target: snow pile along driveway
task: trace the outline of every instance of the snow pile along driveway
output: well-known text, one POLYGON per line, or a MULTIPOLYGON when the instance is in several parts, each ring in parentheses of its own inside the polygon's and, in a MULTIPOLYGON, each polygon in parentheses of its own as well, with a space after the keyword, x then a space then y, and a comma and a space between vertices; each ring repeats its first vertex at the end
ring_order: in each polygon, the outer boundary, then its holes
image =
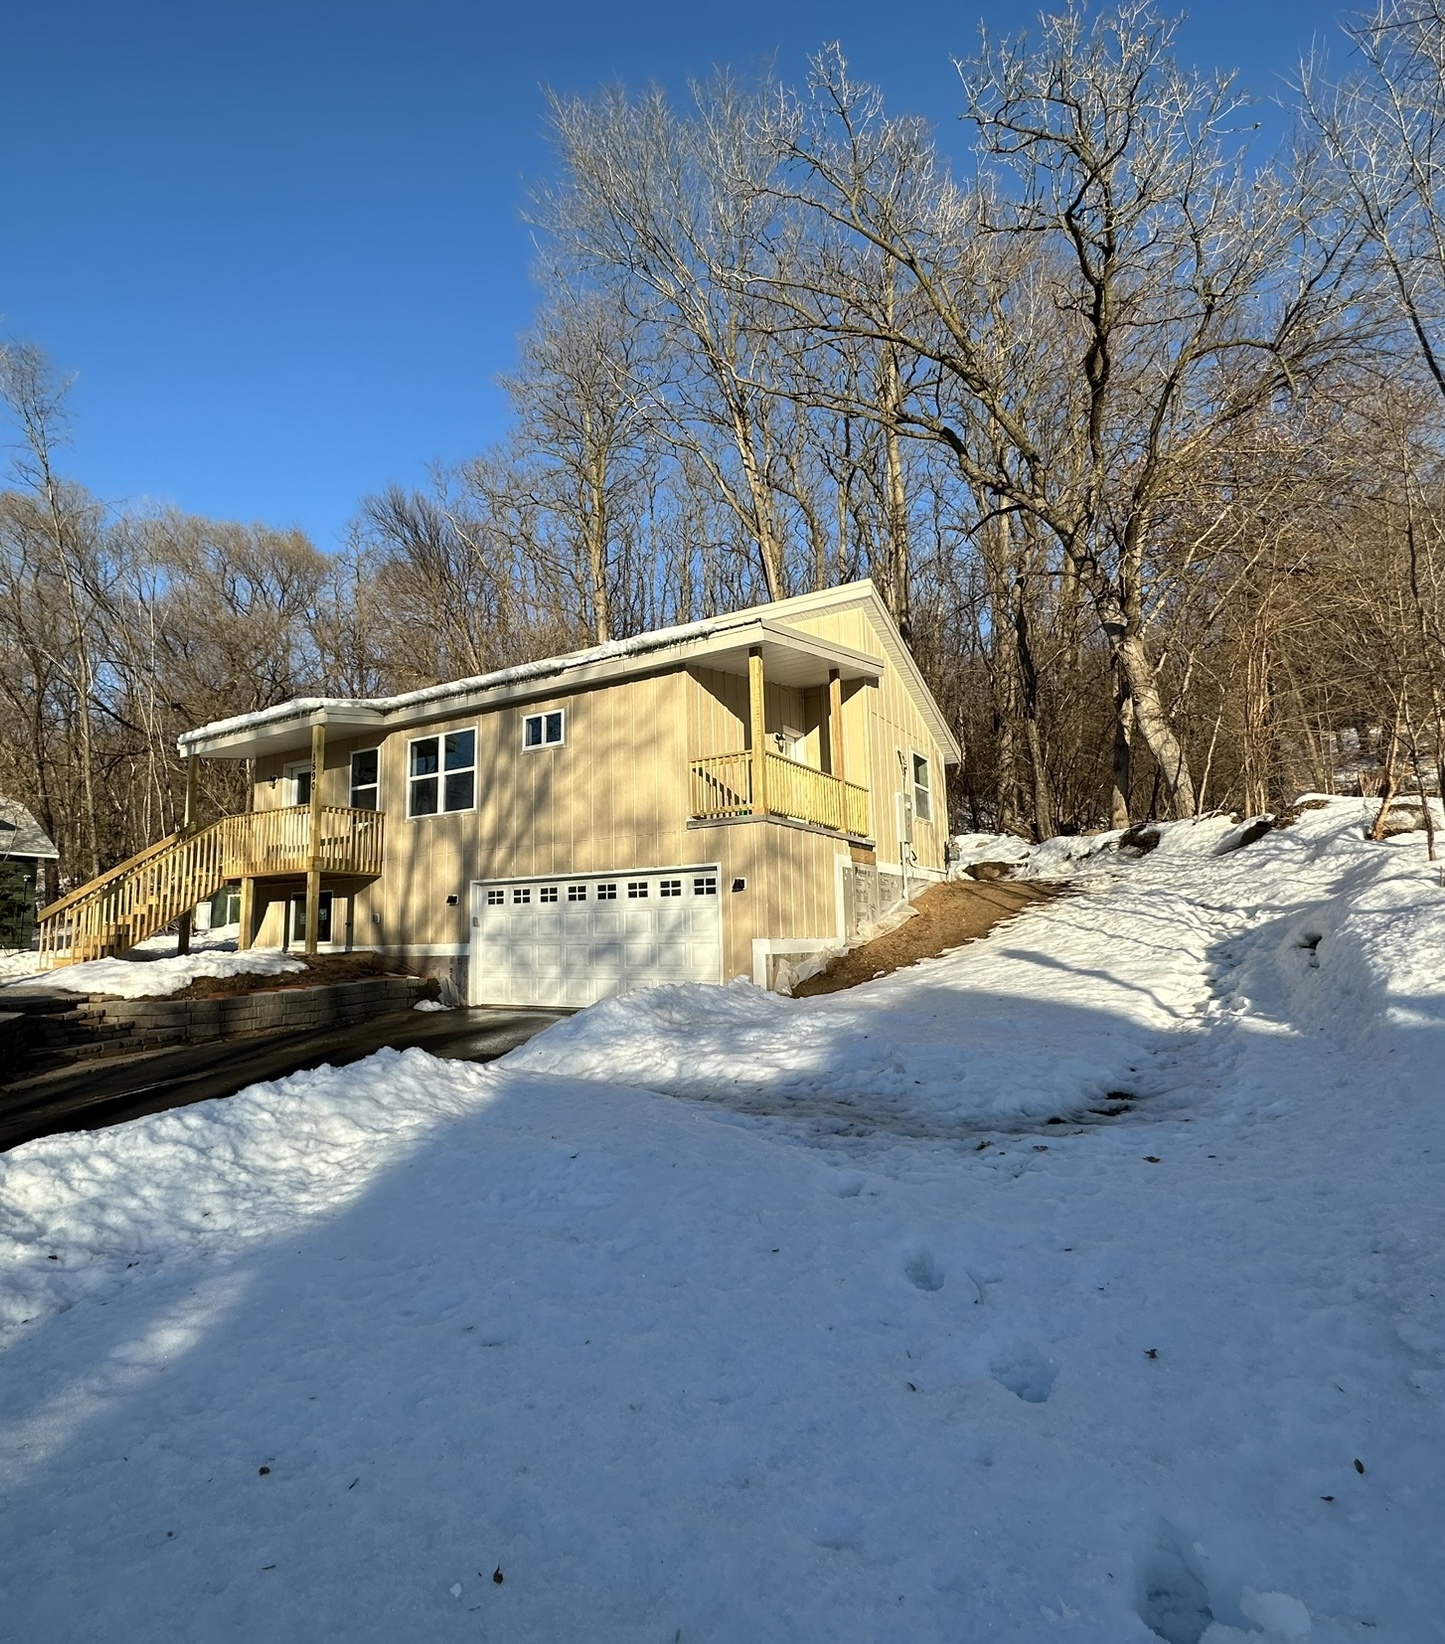
POLYGON ((66 992, 131 999, 169 997, 200 977, 228 977, 240 975, 280 975, 305 971, 305 963, 280 952, 255 950, 232 952, 216 949, 187 955, 156 958, 106 958, 63 967, 9 983, 0 990, 0 1001, 9 993, 43 993, 66 992))
POLYGON ((1445 1363, 1440 1292, 1444 897, 1417 839, 1365 845, 1361 804, 1338 801, 1236 854, 1215 858, 1209 827, 1168 830, 1158 850, 1111 882, 1029 914, 980 944, 842 997, 782 1002, 748 990, 658 990, 574 1018, 489 1070, 394 1052, 102 1133, 45 1139, 0 1158, 0 1292, 9 1324, 0 1383, 0 1631, 19 1639, 859 1640, 1221 1644, 1441 1638, 1445 1363), (1089 1112, 1092 1091, 1129 1090, 1122 1117, 1089 1112))

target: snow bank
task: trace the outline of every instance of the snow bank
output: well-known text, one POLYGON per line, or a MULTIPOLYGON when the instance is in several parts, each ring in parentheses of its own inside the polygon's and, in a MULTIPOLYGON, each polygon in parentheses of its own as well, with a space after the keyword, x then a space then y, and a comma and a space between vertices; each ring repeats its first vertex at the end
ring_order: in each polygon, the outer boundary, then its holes
POLYGON ((394 1165, 413 1139, 444 1118, 466 1111, 490 1094, 479 1067, 450 1063, 440 1078, 434 1059, 415 1049, 379 1052, 359 1067, 320 1070, 256 1085, 234 1097, 183 1108, 115 1129, 52 1136, 0 1155, 0 1347, 21 1327, 112 1289, 133 1267, 152 1272, 186 1258, 216 1259, 276 1237, 316 1215, 334 1213, 356 1197, 384 1164, 394 1165))
POLYGON ((5 985, 0 994, 64 992, 113 996, 128 999, 168 997, 180 991, 198 978, 246 975, 277 976, 305 971, 305 963, 280 952, 255 949, 239 953, 215 949, 166 958, 107 958, 64 967, 5 985))
POLYGON ((1026 864, 1033 848, 1029 842, 1013 834, 974 833, 957 835, 951 840, 950 863, 950 878, 965 877, 967 867, 985 863, 1002 863, 1012 866, 1026 864))
POLYGON ((1133 832, 1144 835, 1148 842, 1144 848, 1125 842, 1130 830, 1114 829, 1079 835, 1059 835, 1034 845, 1012 834, 960 834, 952 840, 950 878, 966 877, 968 867, 988 862, 1006 863, 1014 870, 1014 877, 1050 881, 1119 874, 1158 848, 1169 854, 1226 853, 1239 845, 1255 818, 1236 826, 1223 817, 1212 816, 1180 822, 1142 825, 1133 832))

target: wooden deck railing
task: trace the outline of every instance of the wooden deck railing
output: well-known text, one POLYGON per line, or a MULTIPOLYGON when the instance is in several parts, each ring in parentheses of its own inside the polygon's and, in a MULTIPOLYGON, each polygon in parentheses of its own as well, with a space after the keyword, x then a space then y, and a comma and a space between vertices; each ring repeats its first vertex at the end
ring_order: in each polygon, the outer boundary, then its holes
MULTIPOLYGON (((769 751, 764 758, 764 810, 769 814, 828 828, 856 838, 870 837, 868 790, 769 751)), ((745 751, 694 760, 690 767, 691 816, 697 820, 724 819, 753 813, 752 756, 745 751)))
MULTIPOLYGON (((226 817, 191 834, 178 833, 153 845, 40 911, 40 952, 42 964, 62 964, 119 954, 165 927, 233 879, 305 874, 312 865, 310 806, 295 806, 226 817)), ((314 862, 323 872, 375 877, 381 872, 385 816, 375 811, 322 807, 314 862)))

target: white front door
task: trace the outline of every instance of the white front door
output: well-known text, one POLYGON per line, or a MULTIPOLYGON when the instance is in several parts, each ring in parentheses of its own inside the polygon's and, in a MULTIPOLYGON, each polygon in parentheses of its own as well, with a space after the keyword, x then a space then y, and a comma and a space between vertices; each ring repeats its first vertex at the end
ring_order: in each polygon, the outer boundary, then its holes
POLYGON ((312 766, 310 760, 303 762, 297 762, 286 765, 284 773, 285 793, 285 804, 292 806, 309 805, 311 797, 312 766))
POLYGON ((584 1006, 637 987, 667 983, 721 981, 722 957, 720 875, 716 866, 476 882, 473 886, 469 993, 472 1004, 523 1004, 584 1006))

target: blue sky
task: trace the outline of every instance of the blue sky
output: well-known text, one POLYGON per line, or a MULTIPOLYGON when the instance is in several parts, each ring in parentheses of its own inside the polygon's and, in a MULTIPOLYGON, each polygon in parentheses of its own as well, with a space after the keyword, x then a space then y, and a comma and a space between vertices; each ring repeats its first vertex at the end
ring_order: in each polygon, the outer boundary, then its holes
MULTIPOLYGON (((980 18, 1011 30, 1037 8, 980 0, 902 5, 736 0, 721 5, 468 3, 464 0, 194 0, 181 4, 9 0, 1 7, 8 64, 0 110, 0 322, 9 335, 40 343, 77 379, 69 470, 110 502, 164 501, 201 514, 305 527, 323 548, 336 547, 361 495, 391 481, 420 482, 430 461, 464 458, 501 434, 506 410, 493 378, 510 366, 533 303, 525 187, 546 170, 542 85, 575 92, 612 80, 673 86, 720 63, 750 70, 771 61, 791 80, 820 43, 838 37, 858 73, 883 85, 891 106, 947 122, 956 106, 950 57, 971 50, 980 18)), ((1197 0, 1180 53, 1200 66, 1237 68, 1256 91, 1270 95, 1314 36, 1338 43, 1335 0, 1197 0)))

